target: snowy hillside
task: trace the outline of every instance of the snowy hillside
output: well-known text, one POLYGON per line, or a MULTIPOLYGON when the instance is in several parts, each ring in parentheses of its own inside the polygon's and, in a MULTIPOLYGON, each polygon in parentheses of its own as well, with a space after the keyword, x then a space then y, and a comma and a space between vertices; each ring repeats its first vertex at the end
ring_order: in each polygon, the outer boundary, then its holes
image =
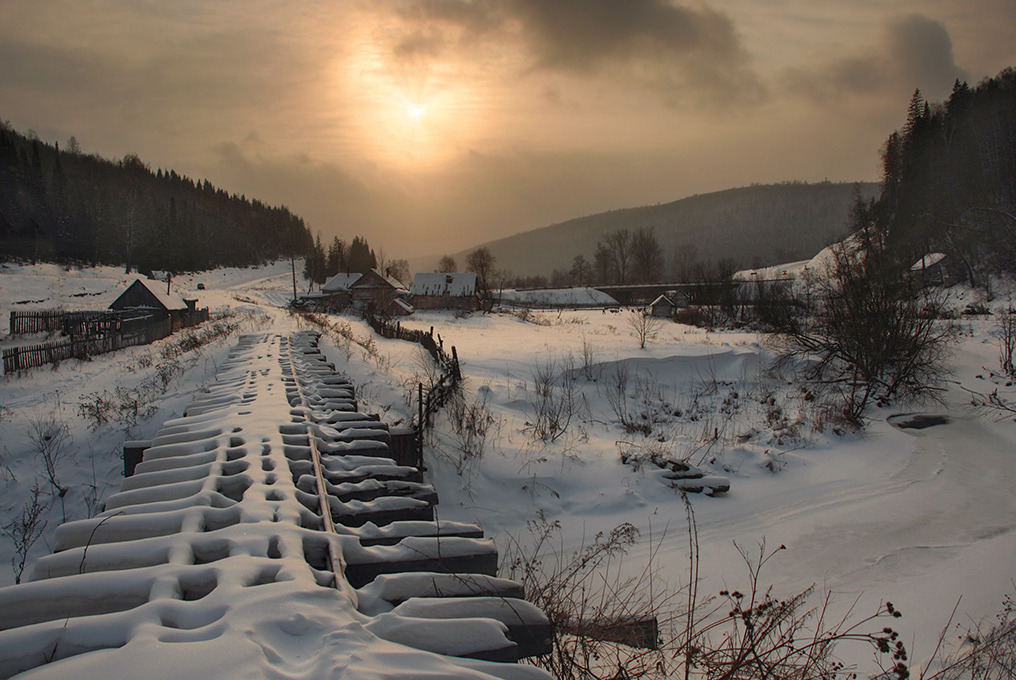
MULTIPOLYGON (((762 338, 746 333, 715 333, 667 322, 641 351, 623 312, 596 309, 515 316, 418 312, 402 325, 434 331, 456 348, 466 377, 465 405, 475 407, 486 424, 481 442, 465 439, 446 412, 426 450, 427 478, 441 494, 441 520, 480 523, 502 548, 514 538, 525 541, 526 522, 539 516, 561 523, 564 548, 570 550, 626 521, 643 536, 626 558, 626 569, 639 570, 650 558, 673 588, 687 583, 688 545, 685 508, 670 473, 653 460, 686 460, 707 476, 729 480, 729 492, 690 496, 699 532, 701 593, 746 587, 745 567, 735 546, 786 545, 761 576, 783 595, 816 586, 819 593, 831 592, 839 608, 867 614, 889 599, 905 614, 899 623, 915 661, 930 655, 956 601, 965 620, 991 616, 1012 588, 1016 517, 1016 423, 971 411, 968 390, 1014 395, 1016 389, 992 373, 998 361, 991 316, 962 318, 963 334, 952 362, 955 380, 941 405, 884 408, 864 434, 837 433, 836 423, 824 422, 805 390, 764 371, 770 357, 762 338), (556 400, 568 399, 567 418, 550 423, 540 406, 549 386, 556 400), (914 410, 944 417, 926 429, 900 427, 914 410)), ((291 332, 309 326, 279 307, 293 294, 288 262, 262 269, 221 270, 174 279, 173 285, 218 313, 229 311, 223 336, 193 351, 179 350, 176 335, 153 345, 39 369, 0 381, 0 481, 4 486, 0 520, 7 525, 20 516, 37 483, 47 525, 26 566, 56 548, 54 533, 61 521, 95 516, 103 500, 119 489, 123 440, 149 438, 212 380, 242 331, 291 332), (56 480, 69 491, 59 498, 38 457, 38 427, 58 424, 61 446, 56 480), (129 394, 144 408, 104 423, 89 419, 92 404, 129 394)), ((336 317, 352 341, 327 335, 322 349, 352 380, 365 407, 393 425, 410 421, 416 384, 432 379, 434 368, 415 344, 375 338, 359 319, 336 317)), ((0 311, 40 308, 88 309, 107 306, 127 281, 117 269, 67 271, 42 265, 0 269, 0 311)), ((0 564, 17 557, 12 541, 0 539, 0 564)), ((844 657, 868 665, 871 650, 862 646, 844 657)), ((14 583, 14 571, 2 570, 0 586, 14 583)), ((961 308, 976 295, 966 291, 957 300, 961 308)))

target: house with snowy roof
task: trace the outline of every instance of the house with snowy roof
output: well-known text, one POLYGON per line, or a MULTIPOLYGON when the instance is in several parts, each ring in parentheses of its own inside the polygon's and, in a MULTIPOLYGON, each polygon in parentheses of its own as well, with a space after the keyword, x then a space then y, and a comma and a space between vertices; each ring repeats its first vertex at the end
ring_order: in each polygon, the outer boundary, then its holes
POLYGON ((157 318, 171 318, 173 330, 195 323, 193 317, 198 311, 196 307, 198 299, 185 299, 172 290, 172 281, 161 282, 149 279, 137 278, 109 305, 108 309, 120 311, 138 311, 157 318))
POLYGON ((653 317, 661 318, 674 319, 678 309, 688 307, 690 303, 689 297, 685 292, 673 290, 661 295, 652 302, 650 306, 650 312, 653 317))
POLYGON ((948 267, 948 256, 943 253, 929 253, 910 267, 911 276, 923 286, 944 286, 954 284, 954 278, 948 267))
POLYGON ((339 273, 329 278, 321 288, 321 292, 334 293, 348 293, 353 285, 361 278, 362 274, 357 272, 351 273, 339 273))
POLYGON ((470 311, 478 311, 480 306, 476 291, 476 274, 472 272, 466 273, 419 273, 415 275, 410 292, 413 304, 417 309, 450 309, 470 311))
POLYGON ((352 287, 363 275, 358 272, 341 272, 329 278, 321 287, 320 292, 303 294, 299 297, 305 304, 309 304, 320 311, 333 312, 342 310, 351 305, 353 301, 352 287))

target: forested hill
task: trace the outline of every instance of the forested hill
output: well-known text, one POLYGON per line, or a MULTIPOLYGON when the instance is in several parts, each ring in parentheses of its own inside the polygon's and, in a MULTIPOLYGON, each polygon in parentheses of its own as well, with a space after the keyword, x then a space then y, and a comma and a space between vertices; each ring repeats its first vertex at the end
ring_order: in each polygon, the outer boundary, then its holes
MULTIPOLYGON (((675 250, 687 251, 694 248, 696 258, 705 263, 731 258, 737 266, 764 265, 810 258, 828 244, 841 238, 848 230, 851 207, 859 190, 865 199, 878 195, 878 185, 873 183, 851 184, 826 182, 815 184, 793 182, 774 185, 758 185, 693 196, 667 204, 624 209, 583 217, 505 238, 485 244, 497 259, 498 267, 509 270, 516 276, 550 275, 554 269, 568 271, 575 256, 580 255, 591 261, 597 242, 609 233, 621 229, 653 228, 669 270, 675 250)), ((465 262, 465 252, 455 255, 457 262, 465 262)))
POLYGON ((244 266, 311 250, 312 236, 302 219, 283 207, 269 206, 255 199, 230 194, 206 181, 195 181, 174 171, 152 170, 134 154, 118 162, 80 153, 73 138, 65 151, 13 130, 9 124, 0 123, 0 257, 110 265, 128 263, 133 267, 177 271, 208 269, 217 266, 244 266))

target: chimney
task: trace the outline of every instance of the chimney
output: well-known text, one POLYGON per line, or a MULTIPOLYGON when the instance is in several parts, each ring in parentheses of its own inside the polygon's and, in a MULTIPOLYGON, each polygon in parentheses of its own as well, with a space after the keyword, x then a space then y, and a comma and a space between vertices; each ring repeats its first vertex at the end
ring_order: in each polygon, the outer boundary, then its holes
POLYGON ((167 284, 167 295, 171 295, 171 275, 167 274, 166 280, 167 284))

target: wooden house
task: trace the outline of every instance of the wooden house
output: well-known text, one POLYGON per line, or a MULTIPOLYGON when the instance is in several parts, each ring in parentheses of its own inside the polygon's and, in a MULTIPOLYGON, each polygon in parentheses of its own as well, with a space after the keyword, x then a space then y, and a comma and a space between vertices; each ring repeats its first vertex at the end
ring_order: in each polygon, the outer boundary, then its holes
POLYGON ((354 307, 369 313, 386 313, 394 300, 398 298, 405 298, 409 293, 401 282, 372 269, 360 276, 349 288, 354 307))
POLYGON ((191 325, 191 318, 196 312, 197 299, 185 299, 173 291, 171 283, 137 278, 109 305, 109 309, 124 311, 129 310, 143 312, 159 319, 168 318, 172 320, 172 327, 174 331, 186 325, 191 325))
POLYGON ((479 299, 476 293, 476 273, 419 273, 415 275, 410 293, 413 304, 417 309, 449 309, 471 311, 476 311, 480 309, 479 299))
POLYGON ((331 277, 323 284, 319 293, 300 296, 305 303, 309 303, 323 311, 339 311, 349 306, 353 302, 352 287, 363 275, 355 273, 339 273, 331 277))
POLYGON ((947 255, 943 253, 929 253, 911 266, 911 276, 923 286, 947 286, 955 282, 949 269, 947 255))

